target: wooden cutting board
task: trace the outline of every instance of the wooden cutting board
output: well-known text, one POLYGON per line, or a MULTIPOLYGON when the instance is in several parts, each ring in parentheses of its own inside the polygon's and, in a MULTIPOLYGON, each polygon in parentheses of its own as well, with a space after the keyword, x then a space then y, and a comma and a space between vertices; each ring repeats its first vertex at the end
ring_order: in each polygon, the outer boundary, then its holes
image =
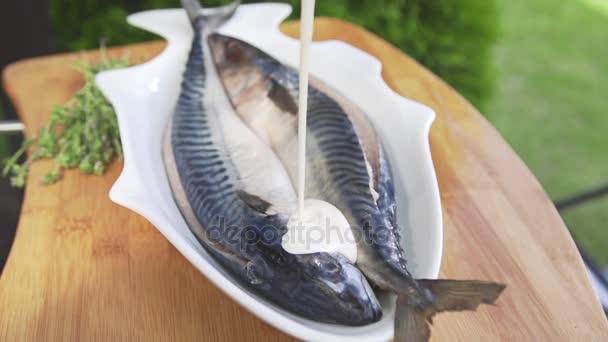
MULTIPOLYGON (((432 107, 439 114, 430 133, 432 152, 440 187, 445 225, 444 251, 441 278, 489 279, 507 283, 508 287, 496 306, 483 306, 475 313, 450 313, 436 316, 432 339, 438 341, 585 341, 608 340, 606 320, 572 239, 551 201, 532 174, 491 125, 453 89, 387 42, 354 25, 333 19, 322 18, 316 21, 315 36, 317 40, 339 39, 367 51, 383 61, 385 81, 398 93, 432 107)), ((238 306, 197 271, 142 217, 111 202, 108 197, 110 187, 121 171, 122 163, 117 160, 103 177, 68 172, 59 184, 44 187, 38 182, 51 166, 49 162, 36 163, 31 168, 16 239, 0 281, 0 341, 132 341, 208 341, 231 340, 271 341, 291 339, 238 306)), ((83 55, 92 61, 99 57, 96 51, 30 59, 13 64, 4 71, 4 85, 31 136, 45 123, 53 105, 63 103, 82 85, 82 79, 69 65, 83 55)), ((129 51, 132 58, 143 61, 157 55, 165 44, 156 42, 111 49, 111 56, 129 51)), ((290 35, 297 35, 297 23, 286 23, 282 29, 290 35)))

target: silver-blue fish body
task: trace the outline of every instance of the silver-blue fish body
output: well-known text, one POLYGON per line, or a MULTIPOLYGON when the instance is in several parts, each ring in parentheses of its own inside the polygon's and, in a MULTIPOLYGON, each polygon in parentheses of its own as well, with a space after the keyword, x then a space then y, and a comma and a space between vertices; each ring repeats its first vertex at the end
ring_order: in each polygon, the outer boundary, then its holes
MULTIPOLYGON (((358 109, 324 84, 313 78, 309 90, 307 121, 306 197, 323 200, 333 204, 345 215, 358 240, 357 266, 377 285, 390 289, 394 283, 390 277, 395 273, 402 285, 404 279, 412 279, 406 267, 398 231, 395 226, 395 194, 390 167, 381 144, 374 130, 358 109), (362 132, 357 131, 355 123, 362 132)), ((297 179, 297 100, 299 91, 298 72, 256 48, 236 39, 215 34, 209 38, 218 71, 228 94, 239 115, 257 135, 273 148, 285 166, 294 185, 297 179)))
MULTIPOLYGON (((357 266, 371 282, 398 295, 395 323, 395 341, 427 341, 430 335, 429 323, 435 313, 445 311, 474 310, 480 303, 493 303, 503 290, 505 285, 490 282, 461 280, 415 280, 408 271, 396 222, 396 204, 394 186, 389 163, 379 138, 360 110, 337 92, 312 77, 308 100, 306 161, 306 197, 327 201, 337 207, 345 216, 357 238, 357 266)), ((216 66, 229 97, 240 116, 257 135, 273 148, 285 166, 294 185, 297 178, 297 121, 298 75, 296 71, 251 45, 233 38, 213 34, 209 39, 216 66)))
POLYGON ((364 325, 378 320, 381 316, 381 309, 367 281, 355 266, 342 256, 323 253, 295 255, 286 252, 281 245, 281 237, 286 231, 286 225, 295 203, 295 193, 283 166, 270 147, 266 146, 236 115, 215 70, 207 40, 211 28, 205 17, 193 15, 194 36, 176 107, 167 129, 164 148, 165 165, 176 202, 193 233, 204 247, 241 282, 265 298, 287 310, 318 321, 351 325, 364 325))

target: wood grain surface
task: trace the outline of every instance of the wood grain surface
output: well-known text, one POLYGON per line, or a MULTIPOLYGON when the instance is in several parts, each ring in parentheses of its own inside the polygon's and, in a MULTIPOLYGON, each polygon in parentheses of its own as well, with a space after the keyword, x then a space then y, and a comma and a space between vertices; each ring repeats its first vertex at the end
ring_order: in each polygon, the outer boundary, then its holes
MULTIPOLYGON (((389 85, 402 95, 432 107, 439 114, 431 130, 432 153, 439 181, 445 224, 444 249, 441 278, 489 279, 507 283, 508 287, 495 306, 483 306, 475 313, 447 313, 436 316, 432 338, 436 341, 608 341, 606 320, 586 274, 583 263, 567 230, 548 196, 527 168, 490 124, 453 89, 394 47, 359 27, 333 19, 321 18, 316 21, 315 40, 339 39, 367 51, 381 60, 384 66, 383 75, 389 85)), ((38 182, 51 166, 49 162, 36 163, 31 168, 16 238, 0 282, 0 341, 274 341, 291 339, 237 305, 196 271, 144 218, 109 201, 108 192, 123 164, 117 160, 103 177, 68 172, 60 183, 44 187, 38 182)), ((8 66, 3 75, 4 85, 31 136, 45 123, 53 105, 65 102, 82 85, 82 79, 69 65, 82 56, 93 61, 99 57, 97 51, 31 59, 8 66)), ((112 56, 128 50, 132 58, 143 60, 153 57, 165 47, 163 42, 155 42, 110 50, 112 56)), ((297 35, 298 25, 287 22, 282 29, 290 35, 297 35)))

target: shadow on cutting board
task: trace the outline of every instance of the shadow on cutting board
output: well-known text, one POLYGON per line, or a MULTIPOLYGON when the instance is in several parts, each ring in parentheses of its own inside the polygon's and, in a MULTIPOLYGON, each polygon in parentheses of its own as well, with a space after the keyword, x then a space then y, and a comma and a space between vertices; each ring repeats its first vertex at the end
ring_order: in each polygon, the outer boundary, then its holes
MULTIPOLYGON (((22 0, 20 1, 0 1, 0 41, 3 45, 0 51, 0 71, 9 64, 21 59, 48 54, 54 52, 54 42, 48 16, 48 1, 32 0, 22 0)), ((8 179, 0 176, 0 275, 4 267, 14 237, 20 211, 23 195, 22 191, 11 187, 8 179)), ((4 91, 0 91, 0 111, 5 115, 0 115, 0 120, 16 119, 16 112, 10 107, 4 91)), ((0 136, 5 147, 4 154, 14 151, 20 146, 22 138, 19 134, 8 137, 0 136)), ((0 160, 4 159, 7 155, 0 155, 0 160)))

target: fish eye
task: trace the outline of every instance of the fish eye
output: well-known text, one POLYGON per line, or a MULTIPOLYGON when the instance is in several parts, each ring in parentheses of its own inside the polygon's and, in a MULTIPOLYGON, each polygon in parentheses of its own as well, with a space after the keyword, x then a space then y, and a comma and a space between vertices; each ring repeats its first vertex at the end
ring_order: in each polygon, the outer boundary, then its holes
POLYGON ((339 276, 343 267, 336 261, 323 255, 318 255, 313 258, 311 262, 325 275, 332 278, 339 276))

